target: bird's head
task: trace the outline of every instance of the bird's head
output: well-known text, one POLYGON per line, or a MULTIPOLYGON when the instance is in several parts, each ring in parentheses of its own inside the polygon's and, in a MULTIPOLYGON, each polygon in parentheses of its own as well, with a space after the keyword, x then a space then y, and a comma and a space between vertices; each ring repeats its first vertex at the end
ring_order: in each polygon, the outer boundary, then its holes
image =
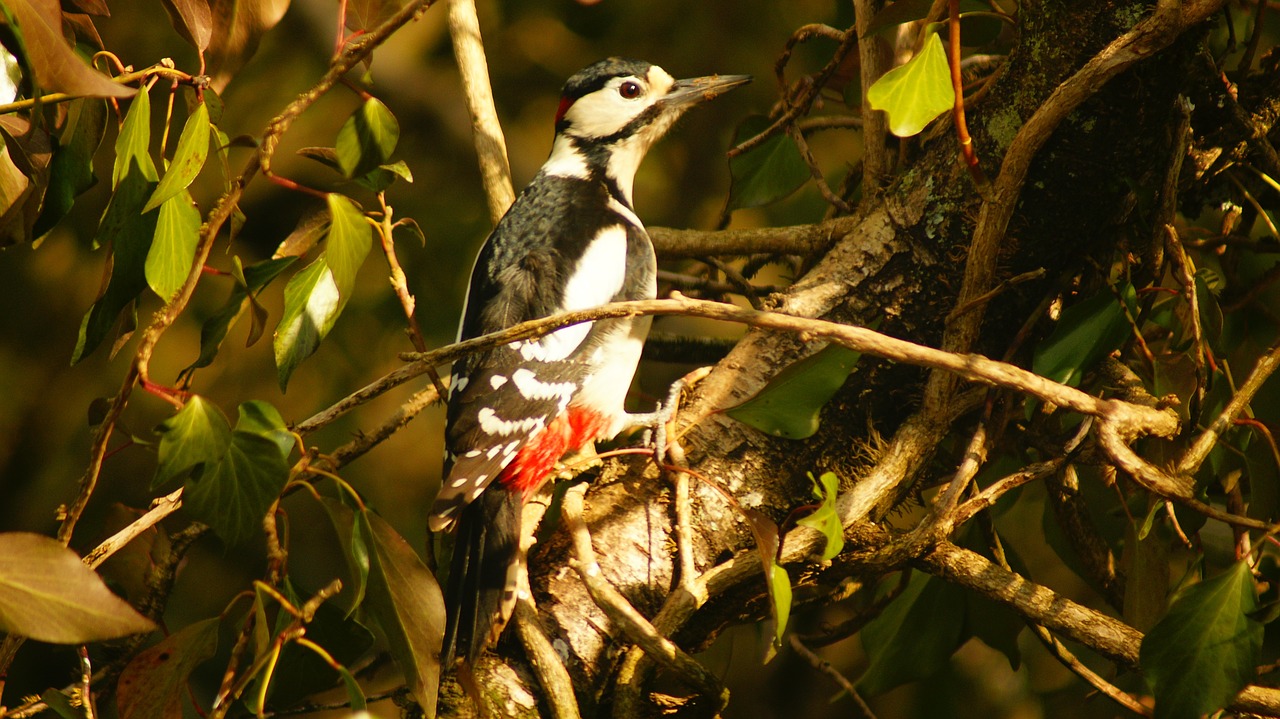
POLYGON ((688 108, 750 81, 752 77, 744 75, 721 75, 677 80, 659 66, 643 61, 619 58, 610 58, 591 65, 572 76, 565 85, 556 118, 556 141, 549 164, 563 171, 556 174, 581 175, 586 171, 599 168, 621 185, 628 196, 632 178, 645 153, 688 108))

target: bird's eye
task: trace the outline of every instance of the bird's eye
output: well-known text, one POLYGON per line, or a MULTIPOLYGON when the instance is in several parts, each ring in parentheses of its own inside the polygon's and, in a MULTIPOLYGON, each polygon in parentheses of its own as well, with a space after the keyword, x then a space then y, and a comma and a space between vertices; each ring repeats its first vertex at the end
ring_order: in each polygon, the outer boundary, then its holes
POLYGON ((634 99, 640 96, 642 92, 641 86, 636 81, 624 81, 619 87, 619 92, 622 97, 626 99, 634 99))

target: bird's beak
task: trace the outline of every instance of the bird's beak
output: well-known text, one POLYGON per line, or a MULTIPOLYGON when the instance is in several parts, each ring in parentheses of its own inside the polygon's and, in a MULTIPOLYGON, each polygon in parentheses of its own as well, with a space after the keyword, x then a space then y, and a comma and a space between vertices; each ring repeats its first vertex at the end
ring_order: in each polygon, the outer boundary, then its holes
POLYGON ((709 76, 677 80, 660 102, 671 108, 685 109, 689 106, 712 99, 734 88, 752 81, 752 77, 748 75, 715 75, 709 76))

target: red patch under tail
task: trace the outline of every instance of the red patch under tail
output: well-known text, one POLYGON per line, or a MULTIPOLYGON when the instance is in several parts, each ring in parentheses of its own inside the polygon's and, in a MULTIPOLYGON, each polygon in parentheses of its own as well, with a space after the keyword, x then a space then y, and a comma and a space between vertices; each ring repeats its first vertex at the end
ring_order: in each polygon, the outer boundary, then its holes
POLYGON ((537 491, 545 481, 558 460, 568 452, 575 451, 600 435, 607 427, 606 417, 597 412, 575 407, 570 407, 530 440, 499 476, 498 480, 508 487, 519 490, 527 497, 537 491))

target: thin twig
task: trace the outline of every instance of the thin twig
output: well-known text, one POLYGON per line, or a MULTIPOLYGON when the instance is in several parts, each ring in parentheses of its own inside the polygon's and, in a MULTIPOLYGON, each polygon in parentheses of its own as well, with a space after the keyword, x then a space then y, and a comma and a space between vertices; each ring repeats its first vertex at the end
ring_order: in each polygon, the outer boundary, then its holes
POLYGON ((1177 464, 1177 474, 1188 477, 1194 474, 1208 456, 1217 440, 1232 424, 1235 419, 1243 412, 1266 381, 1280 365, 1280 344, 1276 344, 1262 355, 1248 377, 1212 424, 1199 435, 1177 464))
POLYGON ((707 231, 658 227, 647 228, 658 255, 664 258, 691 258, 712 255, 784 254, 811 257, 822 253, 836 241, 855 229, 861 219, 854 217, 840 217, 817 224, 780 227, 707 231))
POLYGON ((855 685, 829 662, 824 659, 804 644, 796 634, 789 634, 789 643, 793 650, 816 670, 830 678, 849 696, 856 706, 856 715, 865 719, 876 719, 875 714, 859 694, 855 685))
POLYGON ((1152 711, 1130 695, 1120 690, 1084 664, 1044 626, 1034 622, 1028 622, 1029 627, 1041 642, 1064 666, 1091 685, 1101 693, 1126 709, 1142 716, 1152 716, 1152 711))
POLYGON ((179 488, 167 495, 154 500, 148 512, 104 541, 85 556, 82 561, 91 569, 95 569, 121 548, 171 514, 181 507, 183 489, 179 488))

